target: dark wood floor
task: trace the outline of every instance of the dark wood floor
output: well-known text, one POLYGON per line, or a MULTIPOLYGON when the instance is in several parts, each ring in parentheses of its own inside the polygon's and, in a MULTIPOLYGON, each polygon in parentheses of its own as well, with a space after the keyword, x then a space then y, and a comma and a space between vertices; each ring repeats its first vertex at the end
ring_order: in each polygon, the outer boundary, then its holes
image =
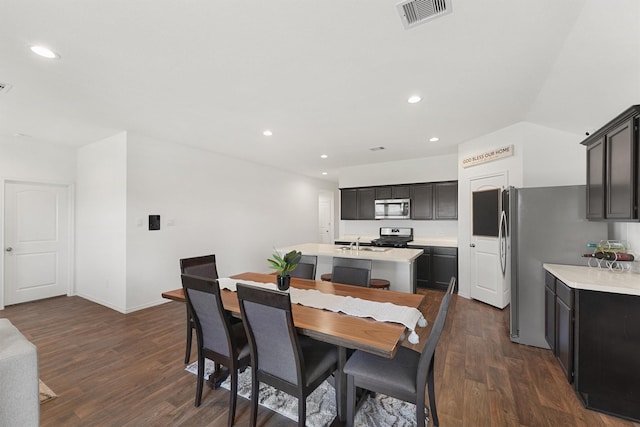
MULTIPOLYGON (((0 315, 9 319, 38 347, 40 378, 59 395, 56 399, 41 405, 41 426, 181 426, 227 425, 228 391, 205 388, 202 407, 194 408, 195 377, 185 372, 183 362, 185 323, 184 305, 174 302, 124 315, 78 297, 61 297, 8 307, 0 315)), ((617 418, 584 409, 549 351, 510 343, 508 336, 508 313, 474 301, 454 297, 449 319, 437 350, 436 367, 436 390, 441 426, 640 426, 617 418)), ((433 320, 442 295, 433 291, 423 291, 427 298, 421 309, 428 320, 433 320)), ((279 415, 260 409, 259 426, 296 425, 279 415)), ((247 400, 239 398, 235 425, 249 425, 249 405, 247 400)), ((428 327, 420 334, 426 335, 428 327)))

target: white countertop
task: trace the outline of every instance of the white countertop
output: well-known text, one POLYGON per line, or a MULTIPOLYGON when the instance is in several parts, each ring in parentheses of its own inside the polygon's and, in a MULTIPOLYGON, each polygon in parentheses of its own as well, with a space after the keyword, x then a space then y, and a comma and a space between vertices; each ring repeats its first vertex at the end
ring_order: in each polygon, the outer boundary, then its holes
POLYGON ((607 269, 554 264, 548 264, 544 263, 543 267, 552 274, 568 286, 575 289, 589 290, 605 292, 640 296, 640 274, 628 271, 624 272, 615 272, 607 269))
MULTIPOLYGON (((408 243, 410 245, 427 246, 450 247, 458 247, 458 242, 457 237, 414 237, 414 240, 408 243)), ((345 235, 336 239, 336 241, 347 242, 356 242, 359 236, 360 238, 360 243, 370 243, 374 239, 380 238, 377 236, 370 236, 364 235, 360 236, 356 235, 345 235)))
POLYGON ((309 255, 350 258, 367 259, 378 261, 384 261, 400 263, 408 263, 412 262, 422 254, 424 250, 418 249, 383 248, 371 247, 361 247, 359 251, 346 249, 346 250, 341 249, 342 247, 331 244, 311 243, 305 243, 282 248, 277 248, 281 251, 287 252, 294 249, 302 252, 302 254, 309 255))

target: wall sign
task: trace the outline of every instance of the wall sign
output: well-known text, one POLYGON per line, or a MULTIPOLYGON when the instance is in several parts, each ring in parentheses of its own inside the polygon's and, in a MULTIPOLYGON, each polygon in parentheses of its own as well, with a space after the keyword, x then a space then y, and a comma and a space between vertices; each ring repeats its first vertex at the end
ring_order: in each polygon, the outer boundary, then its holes
POLYGON ((462 167, 465 168, 496 160, 507 157, 513 156, 514 152, 514 144, 489 150, 482 153, 469 156, 462 159, 461 164, 462 167))

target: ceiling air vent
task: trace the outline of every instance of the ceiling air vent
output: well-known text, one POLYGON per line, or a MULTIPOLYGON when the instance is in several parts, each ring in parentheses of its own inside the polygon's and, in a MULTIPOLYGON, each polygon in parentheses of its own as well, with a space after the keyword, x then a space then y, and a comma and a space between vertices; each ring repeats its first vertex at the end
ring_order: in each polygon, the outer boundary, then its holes
POLYGON ((451 0, 408 0, 397 4, 398 11, 405 29, 409 29, 435 18, 451 13, 451 0))
POLYGON ((9 84, 0 82, 0 93, 4 93, 8 92, 11 88, 12 86, 9 84))
POLYGON ((368 149, 371 151, 380 151, 385 150, 385 147, 381 146, 377 147, 374 147, 368 149))

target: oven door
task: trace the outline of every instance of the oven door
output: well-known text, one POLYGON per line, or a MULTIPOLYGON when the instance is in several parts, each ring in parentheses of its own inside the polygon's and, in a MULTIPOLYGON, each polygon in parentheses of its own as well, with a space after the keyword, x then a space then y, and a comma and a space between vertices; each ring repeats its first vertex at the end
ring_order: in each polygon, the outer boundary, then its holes
POLYGON ((386 200, 375 200, 375 219, 410 219, 410 199, 388 199, 386 200))

